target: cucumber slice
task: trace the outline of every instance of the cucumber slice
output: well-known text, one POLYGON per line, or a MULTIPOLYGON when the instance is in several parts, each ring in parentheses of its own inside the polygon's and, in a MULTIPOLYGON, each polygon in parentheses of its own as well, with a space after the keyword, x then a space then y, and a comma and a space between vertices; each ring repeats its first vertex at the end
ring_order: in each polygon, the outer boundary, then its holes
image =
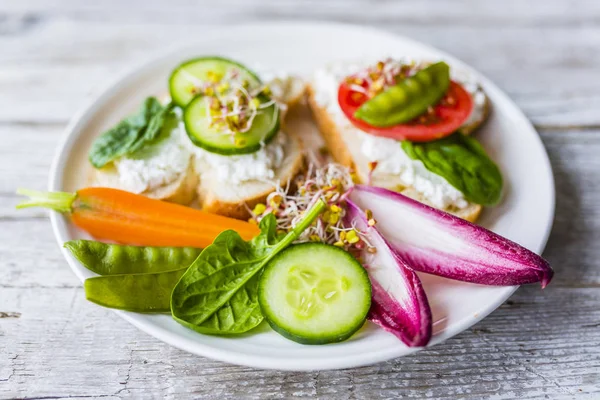
POLYGON ((170 94, 173 102, 182 108, 186 106, 195 96, 194 88, 201 82, 207 81, 209 72, 225 75, 230 70, 234 68, 238 70, 242 80, 248 80, 251 87, 258 87, 260 84, 260 79, 251 71, 241 64, 225 58, 210 56, 212 57, 203 57, 189 60, 179 65, 171 74, 169 81, 170 94))
MULTIPOLYGON (((270 106, 260 110, 252 122, 251 128, 246 132, 237 134, 233 137, 209 126, 212 120, 207 113, 207 98, 203 96, 198 96, 191 101, 185 109, 183 119, 188 136, 195 145, 217 154, 228 155, 249 154, 257 151, 273 139, 279 130, 280 118, 279 108, 275 102, 270 106)), ((262 101, 269 101, 264 97, 258 97, 262 101)))
POLYGON ((305 344, 323 344, 342 341, 348 338, 364 325, 371 303, 371 285, 366 271, 354 257, 344 250, 334 246, 321 243, 305 243, 291 246, 273 258, 266 267, 259 282, 259 303, 264 316, 273 329, 288 339, 305 344))

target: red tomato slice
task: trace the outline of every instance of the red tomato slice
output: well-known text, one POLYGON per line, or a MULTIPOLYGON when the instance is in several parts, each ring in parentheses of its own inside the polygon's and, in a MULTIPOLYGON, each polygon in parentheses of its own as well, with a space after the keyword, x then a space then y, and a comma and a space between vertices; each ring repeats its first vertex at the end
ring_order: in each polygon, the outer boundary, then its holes
POLYGON ((448 93, 434 108, 434 121, 429 123, 421 123, 418 118, 407 123, 383 128, 373 126, 361 120, 354 118, 354 113, 369 98, 366 94, 353 90, 345 81, 340 85, 338 93, 338 101, 341 109, 354 126, 363 131, 372 135, 390 138, 398 140, 408 140, 416 142, 425 142, 435 140, 450 135, 463 125, 469 116, 473 107, 473 102, 470 94, 458 83, 451 81, 448 93))

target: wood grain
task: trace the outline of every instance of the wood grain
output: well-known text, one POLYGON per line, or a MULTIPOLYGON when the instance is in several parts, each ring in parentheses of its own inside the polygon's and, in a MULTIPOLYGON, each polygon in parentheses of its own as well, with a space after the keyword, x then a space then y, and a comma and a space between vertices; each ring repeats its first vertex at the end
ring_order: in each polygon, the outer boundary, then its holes
POLYGON ((600 81, 596 78, 600 60, 597 50, 600 46, 600 8, 595 1, 578 1, 576 7, 568 0, 551 0, 552 7, 544 0, 528 1, 510 0, 500 7, 489 1, 480 2, 464 1, 461 7, 445 1, 381 1, 370 3, 363 1, 273 1, 177 2, 178 6, 168 7, 157 1, 102 2, 101 6, 73 0, 59 2, 29 1, 5 2, 3 17, 0 21, 0 93, 11 93, 0 98, 0 121, 17 122, 65 122, 72 116, 85 96, 97 92, 105 81, 143 59, 176 43, 191 42, 211 25, 262 20, 316 19, 372 25, 421 40, 454 54, 487 75, 509 94, 539 127, 600 126, 597 110, 600 103, 600 81))
POLYGON ((358 369, 309 373, 289 373, 232 366, 190 355, 162 344, 136 330, 111 312, 83 301, 83 290, 78 287, 59 288, 2 289, 2 304, 9 310, 26 310, 20 318, 1 319, 2 335, 19 339, 12 348, 1 349, 8 359, 0 370, 0 381, 7 380, 11 385, 0 385, 0 397, 11 398, 26 394, 31 397, 93 396, 106 397, 123 395, 138 398, 178 398, 189 395, 199 398, 265 398, 316 397, 341 399, 360 398, 398 398, 402 396, 478 399, 494 392, 501 398, 513 398, 519 394, 528 399, 545 395, 568 398, 580 392, 589 393, 597 391, 597 376, 600 363, 600 331, 591 321, 600 321, 600 295, 596 289, 571 289, 551 287, 544 291, 536 287, 523 288, 505 305, 472 329, 447 342, 413 356, 358 369), (564 304, 557 311, 555 304, 564 304))
POLYGON ((0 231, 0 398, 160 398, 247 399, 310 397, 329 399, 456 398, 467 399, 600 398, 600 387, 600 237, 600 114, 596 111, 600 105, 600 2, 593 0, 513 0, 499 1, 385 0, 229 0, 215 1, 106 0, 98 3, 73 0, 0 0, 0 231), (557 184, 557 214, 545 255, 557 271, 552 285, 543 291, 534 286, 521 288, 507 303, 471 329, 446 342, 412 356, 358 369, 304 373, 265 371, 229 365, 184 353, 149 337, 108 311, 85 301, 81 285, 66 264, 52 234, 45 210, 14 211, 16 187, 45 188, 54 150, 68 121, 87 98, 98 93, 105 81, 162 48, 201 35, 208 25, 267 20, 330 20, 376 26, 421 40, 450 52, 477 68, 508 92, 538 128, 551 159, 557 184))

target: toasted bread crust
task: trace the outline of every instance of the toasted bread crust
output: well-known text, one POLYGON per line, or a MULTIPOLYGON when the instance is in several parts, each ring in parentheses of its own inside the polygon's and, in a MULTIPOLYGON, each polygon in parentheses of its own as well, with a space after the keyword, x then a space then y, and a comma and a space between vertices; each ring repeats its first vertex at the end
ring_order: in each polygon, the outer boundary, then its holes
MULTIPOLYGON (((139 193, 150 198, 186 205, 192 203, 196 196, 196 189, 198 182, 198 178, 193 169, 193 165, 191 159, 187 169, 178 179, 171 183, 155 189, 139 193)), ((99 186, 99 185, 111 187, 123 190, 129 190, 121 186, 117 171, 113 166, 110 165, 100 169, 90 167, 87 181, 93 186, 99 186)))
POLYGON ((460 128, 459 132, 465 135, 470 135, 482 125, 488 118, 490 114, 491 110, 491 104, 488 97, 486 95, 484 105, 483 112, 480 118, 476 120, 471 123, 460 128))
POLYGON ((271 191, 252 198, 245 201, 245 203, 237 203, 223 202, 207 193, 202 203, 201 208, 204 211, 229 217, 244 220, 250 218, 251 215, 246 207, 253 209, 256 204, 263 202, 271 191))
POLYGON ((142 193, 148 197, 184 205, 188 205, 193 202, 196 196, 196 188, 198 184, 198 177, 193 170, 193 163, 190 161, 187 172, 172 184, 158 188, 154 190, 142 193))
MULTIPOLYGON (((343 165, 354 168, 359 178, 363 182, 367 180, 366 173, 363 169, 357 167, 351 152, 345 142, 341 132, 325 108, 320 106, 316 101, 314 88, 309 85, 307 89, 308 97, 308 103, 318 127, 334 160, 343 165)), ((388 179, 379 177, 374 183, 375 185, 385 187, 399 192, 426 204, 429 203, 413 189, 409 187, 403 187, 388 179)), ((469 206, 463 209, 444 209, 448 212, 471 222, 475 222, 478 218, 482 210, 481 205, 471 203, 469 206)), ((481 123, 486 119, 482 119, 475 127, 475 123, 469 127, 471 133, 481 123)), ((489 104, 486 103, 486 116, 489 112, 489 104)))
POLYGON ((476 204, 472 210, 469 210, 463 213, 462 210, 459 212, 454 213, 455 215, 468 221, 474 223, 478 220, 480 216, 483 209, 484 208, 480 205, 476 204))
MULTIPOLYGON (((268 195, 274 191, 275 187, 271 186, 267 189, 255 194, 251 197, 246 198, 242 201, 228 201, 218 198, 212 190, 201 182, 198 188, 198 197, 200 206, 204 211, 239 219, 247 219, 251 217, 249 209, 253 209, 256 204, 265 202, 268 195)), ((295 141, 298 148, 290 162, 284 166, 288 172, 284 175, 275 177, 283 184, 288 181, 292 181, 298 174, 304 170, 304 158, 301 143, 296 136, 290 134, 289 139, 295 141)), ((246 182, 241 185, 246 185, 246 182)))
MULTIPOLYGON (((213 190, 200 182, 197 189, 199 204, 204 211, 239 219, 247 219, 251 217, 249 210, 253 209, 257 204, 265 202, 268 195, 276 189, 272 186, 241 201, 226 201, 219 198, 213 190)), ((285 158, 286 165, 281 166, 279 172, 284 168, 288 171, 282 176, 277 176, 276 179, 283 183, 291 181, 300 173, 305 169, 302 142, 299 138, 298 132, 291 132, 286 129, 286 115, 290 112, 299 107, 301 102, 305 97, 305 93, 307 86, 304 85, 290 97, 285 100, 287 108, 286 108, 282 118, 282 129, 296 144, 297 148, 292 156, 292 160, 285 158)))
POLYGON ((307 90, 309 107, 313 115, 314 119, 325 142, 329 152, 335 161, 338 163, 351 168, 355 168, 353 156, 346 145, 341 134, 332 118, 330 116, 325 108, 319 106, 315 99, 315 92, 311 85, 308 85, 307 90))
POLYGON ((286 98, 286 103, 288 110, 290 110, 298 106, 305 97, 307 88, 308 87, 305 83, 304 85, 301 90, 300 90, 291 97, 287 99, 286 98))
MULTIPOLYGON (((478 204, 470 203, 467 207, 463 209, 453 208, 447 208, 443 210, 454 215, 471 222, 475 222, 481 214, 483 207, 478 204)), ((425 199, 417 192, 412 188, 404 188, 397 191, 403 194, 408 197, 412 198, 422 203, 426 204, 430 206, 435 207, 434 205, 430 203, 425 199)))

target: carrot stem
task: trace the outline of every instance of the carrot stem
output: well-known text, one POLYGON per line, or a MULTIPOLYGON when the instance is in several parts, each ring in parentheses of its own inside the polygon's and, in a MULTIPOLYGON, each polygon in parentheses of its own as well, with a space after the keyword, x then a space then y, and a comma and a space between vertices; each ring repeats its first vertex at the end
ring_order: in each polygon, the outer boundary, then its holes
POLYGON ((29 199, 18 204, 15 208, 19 209, 33 207, 42 207, 51 209, 63 213, 71 212, 72 205, 77 196, 77 193, 59 192, 44 192, 20 188, 17 190, 17 194, 28 196, 29 199))

